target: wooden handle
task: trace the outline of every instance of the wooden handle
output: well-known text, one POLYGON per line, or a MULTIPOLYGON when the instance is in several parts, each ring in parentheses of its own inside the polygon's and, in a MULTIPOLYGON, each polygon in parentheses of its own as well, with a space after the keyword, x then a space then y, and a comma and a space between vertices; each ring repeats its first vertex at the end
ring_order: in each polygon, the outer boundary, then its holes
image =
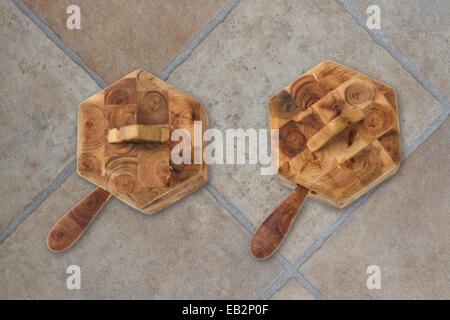
POLYGON ((297 185, 296 189, 270 214, 257 230, 252 239, 250 245, 250 251, 253 257, 257 259, 265 259, 271 256, 276 251, 287 234, 300 209, 311 191, 299 185, 297 185))
POLYGON ((80 237, 84 233, 88 226, 100 211, 111 195, 110 193, 101 188, 97 188, 77 205, 63 216, 53 227, 50 231, 47 240, 47 245, 50 250, 54 252, 61 252, 71 247, 80 237))
POLYGON ((332 120, 312 137, 311 137, 307 143, 307 146, 312 153, 318 150, 334 137, 343 131, 347 128, 360 121, 364 119, 364 113, 362 109, 358 107, 352 107, 348 110, 344 111, 337 117, 332 120))
POLYGON ((167 142, 169 139, 169 125, 141 125, 137 124, 135 125, 130 125, 118 128, 114 128, 109 130, 108 134, 107 139, 109 143, 136 142, 167 142))

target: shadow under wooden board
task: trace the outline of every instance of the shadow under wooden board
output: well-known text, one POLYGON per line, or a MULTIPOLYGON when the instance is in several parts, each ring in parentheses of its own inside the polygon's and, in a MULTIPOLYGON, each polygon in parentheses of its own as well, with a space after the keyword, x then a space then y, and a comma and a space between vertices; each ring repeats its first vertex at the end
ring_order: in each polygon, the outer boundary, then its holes
MULTIPOLYGON (((61 252, 71 247, 84 232, 109 198, 113 195, 143 213, 152 214, 170 205, 203 186, 207 181, 207 165, 202 159, 200 164, 173 164, 170 155, 172 150, 179 141, 171 141, 169 137, 175 129, 184 129, 185 134, 190 135, 191 159, 194 160, 194 121, 201 121, 201 138, 208 127, 208 121, 206 113, 198 101, 143 70, 137 70, 79 104, 78 114, 77 173, 99 187, 95 190, 59 220, 51 230, 46 241, 50 251, 61 252)), ((201 142, 201 148, 205 147, 205 142, 201 142)))
POLYGON ((386 85, 332 61, 324 61, 291 83, 270 99, 268 104, 272 149, 272 161, 280 182, 294 189, 285 201, 263 222, 254 235, 250 244, 250 251, 255 258, 262 259, 270 257, 278 248, 285 237, 306 198, 310 197, 341 210, 397 171, 401 161, 400 131, 396 96, 394 90, 386 85))

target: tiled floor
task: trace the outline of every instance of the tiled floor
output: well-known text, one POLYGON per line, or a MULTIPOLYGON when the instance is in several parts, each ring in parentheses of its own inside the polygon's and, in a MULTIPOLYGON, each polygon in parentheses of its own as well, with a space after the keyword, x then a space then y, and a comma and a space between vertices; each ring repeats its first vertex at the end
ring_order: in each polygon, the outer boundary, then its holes
POLYGON ((282 288, 273 295, 271 299, 276 300, 314 300, 314 297, 294 279, 289 279, 286 283, 282 288))
POLYGON ((450 29, 448 18, 450 11, 447 1, 437 0, 429 0, 425 2, 418 0, 399 0, 395 1, 385 0, 352 0, 348 1, 361 16, 365 16, 366 8, 370 5, 376 4, 380 6, 382 17, 382 24, 379 33, 383 38, 387 40, 392 47, 413 66, 415 70, 429 82, 445 99, 449 98, 450 92, 449 77, 450 75, 448 63, 450 56, 448 48, 450 29))
POLYGON ((50 254, 45 242, 48 231, 59 217, 85 196, 92 186, 74 174, 39 207, 0 247, 0 257, 3 273, 0 277, 0 299, 11 298, 39 298, 52 299, 56 298, 129 299, 208 299, 212 298, 233 299, 244 297, 254 299, 282 272, 282 268, 274 259, 261 263, 251 258, 247 246, 250 236, 212 197, 206 190, 202 189, 155 215, 149 216, 137 212, 117 199, 112 199, 76 245, 64 254, 50 254), (66 268, 73 263, 79 265, 82 273, 82 290, 69 291, 65 286, 66 268), (42 290, 49 287, 53 290, 42 290))
POLYGON ((0 103, 2 113, 0 129, 1 136, 0 143, 0 179, 5 182, 0 185, 1 198, 0 211, 0 230, 5 228, 11 221, 64 167, 76 153, 77 106, 83 99, 99 90, 97 84, 51 41, 10 1, 1 0, 0 5, 0 66, 3 75, 9 75, 2 79, 0 89, 3 97, 0 103))
POLYGON ((144 69, 156 75, 160 73, 213 17, 227 0, 202 0, 188 1, 171 0, 165 1, 113 0, 80 0, 76 1, 82 13, 82 30, 69 30, 66 26, 66 8, 75 2, 68 0, 24 0, 28 7, 35 13, 75 52, 80 56, 88 67, 102 77, 107 83, 111 83, 139 68, 144 69))
POLYGON ((445 1, 402 1, 396 6, 389 1, 307 1, 235 1, 190 1, 188 7, 181 1, 166 1, 163 6, 153 1, 79 1, 82 14, 82 30, 68 30, 65 25, 67 0, 0 0, 0 69, 10 77, 0 83, 2 98, 0 177, 6 182, 0 189, 0 298, 243 298, 304 299, 321 298, 450 298, 448 257, 450 253, 447 178, 449 145, 448 98, 448 26, 446 22, 450 7, 445 1), (156 74, 171 71, 167 81, 199 100, 208 112, 211 127, 223 130, 230 128, 268 128, 266 101, 282 87, 324 59, 334 60, 393 86, 398 96, 403 151, 406 158, 399 172, 376 190, 343 211, 335 210, 311 200, 307 201, 278 255, 264 262, 252 260, 248 251, 250 234, 289 192, 271 176, 261 176, 259 165, 211 165, 208 186, 154 216, 142 215, 115 199, 111 200, 83 237, 70 251, 58 255, 50 253, 45 246, 46 234, 57 219, 92 190, 93 186, 74 174, 76 111, 77 104, 100 88, 85 70, 91 70, 109 84, 138 67, 156 74), (368 4, 378 4, 381 9, 381 30, 367 32, 357 19, 365 19, 368 4), (66 269, 69 264, 79 264, 82 271, 82 290, 68 291, 65 286, 66 269), (368 290, 366 268, 374 264, 381 268, 382 286, 381 290, 368 290), (72 62, 69 50, 80 56, 83 65, 72 62), (56 35, 64 43, 62 51, 54 42, 56 35))

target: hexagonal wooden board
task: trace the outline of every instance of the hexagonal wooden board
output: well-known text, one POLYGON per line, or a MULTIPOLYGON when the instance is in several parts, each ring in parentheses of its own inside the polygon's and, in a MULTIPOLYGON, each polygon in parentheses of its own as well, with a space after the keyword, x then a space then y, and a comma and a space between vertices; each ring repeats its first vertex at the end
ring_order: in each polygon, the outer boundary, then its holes
POLYGON ((77 168, 78 174, 109 192, 126 203, 144 213, 151 214, 169 205, 201 187, 207 180, 207 163, 195 164, 173 165, 170 160, 171 149, 177 142, 170 141, 137 143, 130 141, 119 143, 108 143, 108 130, 130 126, 155 128, 172 132, 175 129, 182 128, 187 130, 191 136, 192 150, 194 150, 194 120, 202 121, 202 134, 208 127, 207 115, 199 102, 154 76, 142 70, 137 70, 101 91, 80 104, 78 110, 78 127, 77 168))
POLYGON ((294 188, 298 183, 311 191, 311 197, 337 208, 343 208, 396 172, 401 161, 400 136, 396 97, 393 89, 377 81, 332 61, 324 61, 287 86, 269 100, 269 120, 271 129, 279 129, 279 142, 272 136, 273 161, 277 164, 277 175, 280 181, 294 188), (322 135, 339 121, 343 124, 342 130, 323 144, 319 150, 312 152, 310 147, 320 139, 320 135, 314 136, 320 131, 322 135), (341 121, 346 113, 353 109, 363 110, 362 121, 354 123, 341 121))
POLYGON ((255 232, 250 243, 250 252, 256 259, 266 259, 276 251, 286 236, 304 202, 309 196, 339 209, 346 206, 396 172, 401 161, 401 152, 397 102, 393 89, 379 82, 331 61, 324 61, 287 86, 270 99, 268 104, 271 136, 273 164, 280 181, 295 189, 264 221, 255 232))

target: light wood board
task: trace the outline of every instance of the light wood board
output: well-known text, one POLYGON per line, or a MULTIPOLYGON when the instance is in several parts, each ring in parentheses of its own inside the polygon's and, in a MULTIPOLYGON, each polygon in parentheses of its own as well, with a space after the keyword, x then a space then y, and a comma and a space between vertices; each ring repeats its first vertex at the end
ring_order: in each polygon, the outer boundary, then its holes
MULTIPOLYGON (((156 136, 152 130, 149 140, 160 141, 142 143, 140 133, 130 134, 128 141, 120 143, 108 143, 108 132, 124 132, 130 128, 160 128, 169 127, 170 134, 176 129, 186 129, 191 137, 192 151, 194 144, 194 121, 202 121, 202 134, 208 127, 207 115, 198 101, 143 70, 137 70, 101 91, 80 104, 78 109, 77 173, 131 206, 145 213, 150 214, 158 211, 201 187, 207 180, 207 163, 174 165, 170 162, 170 151, 178 142, 167 141, 167 133, 159 130, 164 137, 156 136)), ((205 142, 201 142, 202 147, 205 148, 205 142)))
POLYGON ((281 182, 293 188, 299 184, 311 190, 310 196, 331 206, 338 208, 343 208, 396 172, 401 161, 400 133, 397 102, 394 90, 384 84, 334 62, 324 61, 287 86, 270 99, 268 104, 270 129, 279 129, 279 141, 272 131, 272 154, 274 167, 281 182), (314 153, 308 147, 308 142, 319 132, 326 132, 325 127, 334 129, 340 132, 314 153), (356 123, 340 121, 340 117, 352 108, 357 108, 363 111, 363 119, 356 123), (344 128, 346 122, 349 128, 344 128))

